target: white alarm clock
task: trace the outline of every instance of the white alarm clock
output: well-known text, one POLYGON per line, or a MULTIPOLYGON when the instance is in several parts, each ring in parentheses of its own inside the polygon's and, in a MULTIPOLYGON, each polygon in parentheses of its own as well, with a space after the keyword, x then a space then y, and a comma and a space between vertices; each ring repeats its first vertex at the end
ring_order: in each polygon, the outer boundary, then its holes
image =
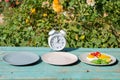
POLYGON ((49 33, 48 43, 51 49, 56 50, 54 51, 59 51, 65 48, 66 44, 66 42, 65 35, 66 35, 65 31, 61 30, 60 32, 54 31, 56 30, 51 30, 49 33))

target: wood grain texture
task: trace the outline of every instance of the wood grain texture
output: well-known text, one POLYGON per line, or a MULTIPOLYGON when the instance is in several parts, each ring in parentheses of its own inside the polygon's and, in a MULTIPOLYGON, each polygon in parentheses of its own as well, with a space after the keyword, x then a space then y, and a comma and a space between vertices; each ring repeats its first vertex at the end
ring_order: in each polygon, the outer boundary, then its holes
MULTIPOLYGON (((1 60, 0 61, 0 80, 7 80, 5 79, 12 80, 18 80, 16 79, 23 80, 81 80, 85 79, 92 80, 104 80, 108 79, 113 80, 117 79, 119 80, 120 78, 120 62, 119 64, 120 58, 120 48, 77 48, 79 49, 73 48, 67 48, 62 51, 64 51, 69 52, 78 56, 79 58, 79 55, 88 52, 98 51, 109 54, 117 58, 117 60, 118 60, 116 64, 109 66, 93 66, 83 63, 79 61, 76 63, 72 65, 64 66, 56 66, 45 63, 41 61, 35 64, 27 66, 14 66, 10 65, 5 62, 1 60)), ((33 52, 39 55, 40 56, 44 54, 49 52, 53 52, 50 48, 40 47, 0 47, 0 51, 4 54, 0 54, 0 59, 6 53, 13 52, 24 51, 28 51, 33 52)))

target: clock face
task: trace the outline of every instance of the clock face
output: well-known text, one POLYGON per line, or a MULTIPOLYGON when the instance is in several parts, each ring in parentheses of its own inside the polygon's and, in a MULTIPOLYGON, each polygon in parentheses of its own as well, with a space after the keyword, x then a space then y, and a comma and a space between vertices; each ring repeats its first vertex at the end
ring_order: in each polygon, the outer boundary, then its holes
POLYGON ((65 47, 66 43, 66 40, 63 36, 57 35, 53 36, 52 35, 49 45, 50 43, 50 47, 54 50, 61 50, 65 47))

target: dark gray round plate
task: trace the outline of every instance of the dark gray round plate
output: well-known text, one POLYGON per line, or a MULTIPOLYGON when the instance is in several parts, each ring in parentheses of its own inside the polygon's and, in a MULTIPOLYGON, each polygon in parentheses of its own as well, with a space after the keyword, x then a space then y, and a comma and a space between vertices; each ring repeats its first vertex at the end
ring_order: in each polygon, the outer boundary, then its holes
POLYGON ((13 53, 8 53, 3 56, 3 60, 8 63, 12 65, 26 65, 31 64, 37 62, 40 58, 37 54, 29 52, 17 52, 13 53))

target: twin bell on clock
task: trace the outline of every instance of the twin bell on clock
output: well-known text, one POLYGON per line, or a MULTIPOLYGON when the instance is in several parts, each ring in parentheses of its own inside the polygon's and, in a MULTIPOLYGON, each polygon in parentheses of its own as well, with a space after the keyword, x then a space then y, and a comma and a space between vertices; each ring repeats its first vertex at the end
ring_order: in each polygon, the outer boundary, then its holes
POLYGON ((66 33, 64 30, 60 30, 60 32, 54 31, 56 30, 51 30, 49 33, 48 43, 51 49, 56 50, 54 51, 59 51, 64 49, 66 45, 66 41, 65 37, 66 33))

